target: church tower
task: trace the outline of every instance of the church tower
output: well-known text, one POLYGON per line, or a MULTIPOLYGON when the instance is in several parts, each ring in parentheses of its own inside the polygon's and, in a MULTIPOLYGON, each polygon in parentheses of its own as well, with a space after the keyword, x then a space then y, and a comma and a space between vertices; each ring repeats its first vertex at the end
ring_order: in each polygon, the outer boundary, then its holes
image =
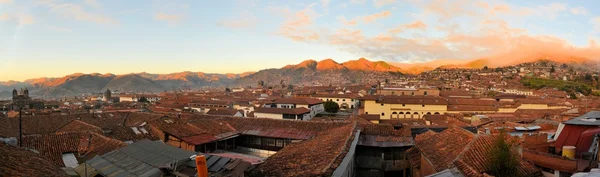
POLYGON ((13 96, 13 100, 18 97, 18 90, 17 92, 16 87, 13 91, 12 96, 13 96))

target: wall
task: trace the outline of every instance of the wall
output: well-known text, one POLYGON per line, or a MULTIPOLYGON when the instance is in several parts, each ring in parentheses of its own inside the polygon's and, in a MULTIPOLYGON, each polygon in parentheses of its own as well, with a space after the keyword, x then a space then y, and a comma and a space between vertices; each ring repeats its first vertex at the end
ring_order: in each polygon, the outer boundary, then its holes
POLYGON ((438 96, 440 95, 440 91, 437 89, 418 89, 412 90, 394 89, 378 89, 377 91, 377 95, 413 95, 414 92, 414 95, 425 95, 425 92, 427 92, 427 95, 430 96, 438 96))
POLYGON ((421 154, 421 159, 420 172, 421 176, 425 176, 433 174, 437 172, 431 163, 421 154))
POLYGON ((377 103, 373 100, 365 100, 365 114, 379 114, 381 119, 388 120, 394 118, 394 119, 398 118, 402 119, 403 118, 414 118, 421 119, 424 115, 428 114, 433 114, 437 113, 439 114, 443 114, 447 112, 447 105, 427 105, 423 106, 422 104, 416 105, 418 104, 385 104, 377 103), (406 112, 410 112, 411 114, 407 116, 406 112), (403 112, 405 114, 399 114, 403 112), (417 112, 416 116, 414 113, 417 112), (393 114, 395 112, 398 114, 393 114))
POLYGON ((263 113, 255 112, 254 115, 255 117, 260 118, 264 118, 279 119, 283 119, 283 118, 282 114, 277 114, 267 113, 263 113))
POLYGON ((357 109, 359 105, 360 101, 358 99, 346 98, 341 98, 323 97, 317 97, 315 98, 319 99, 324 102, 330 100, 337 103, 340 107, 341 110, 345 110, 342 107, 343 104, 347 104, 348 105, 347 109, 352 109, 352 105, 354 109, 357 109))

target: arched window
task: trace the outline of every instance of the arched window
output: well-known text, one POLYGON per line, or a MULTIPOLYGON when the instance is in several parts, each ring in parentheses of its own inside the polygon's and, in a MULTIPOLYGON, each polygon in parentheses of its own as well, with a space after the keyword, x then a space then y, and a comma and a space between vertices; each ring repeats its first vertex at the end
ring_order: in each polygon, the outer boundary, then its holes
POLYGON ((396 112, 392 112, 392 114, 399 114, 396 112))
POLYGON ((411 92, 411 96, 414 96, 416 94, 413 92, 411 92))
POLYGON ((424 94, 425 96, 429 94, 428 93, 427 91, 424 91, 424 94))
POLYGON ((438 112, 433 113, 436 115, 440 115, 440 113, 438 112))
POLYGON ((429 112, 427 112, 427 115, 431 115, 431 113, 429 112))

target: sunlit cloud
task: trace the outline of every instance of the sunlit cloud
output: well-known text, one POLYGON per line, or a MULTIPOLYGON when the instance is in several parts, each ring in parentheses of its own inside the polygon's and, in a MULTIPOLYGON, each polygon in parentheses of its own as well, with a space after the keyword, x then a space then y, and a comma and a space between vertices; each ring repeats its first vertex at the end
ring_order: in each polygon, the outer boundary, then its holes
POLYGON ((184 17, 183 15, 179 14, 169 14, 161 12, 155 14, 154 19, 156 20, 163 21, 167 21, 168 23, 175 24, 180 22, 184 17))
POLYGON ((13 3, 13 0, 0 0, 0 4, 9 4, 13 3))
POLYGON ((255 26, 258 24, 258 20, 253 14, 249 13, 241 13, 241 14, 237 16, 232 18, 228 18, 220 20, 217 24, 218 25, 230 28, 240 29, 241 28, 250 28, 255 26))
POLYGON ((117 20, 105 15, 100 13, 96 13, 88 11, 85 8, 78 4, 70 3, 58 3, 52 0, 39 0, 36 4, 41 4, 49 7, 51 12, 58 14, 66 18, 74 19, 80 21, 84 21, 96 23, 101 24, 118 24, 117 20))

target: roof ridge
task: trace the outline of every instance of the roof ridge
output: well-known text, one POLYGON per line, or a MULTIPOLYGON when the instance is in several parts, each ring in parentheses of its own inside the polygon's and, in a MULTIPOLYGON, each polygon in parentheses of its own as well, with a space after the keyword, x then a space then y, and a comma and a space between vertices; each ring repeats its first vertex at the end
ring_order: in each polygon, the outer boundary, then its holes
MULTIPOLYGON (((357 131, 357 124, 355 121, 352 125, 353 129, 352 127, 352 131, 350 131, 350 135, 346 138, 346 140, 344 144, 345 145, 341 147, 341 150, 339 154, 337 154, 335 158, 333 158, 327 166, 327 167, 323 169, 322 173, 323 173, 329 169, 342 154, 348 145, 350 141, 353 136, 357 131)), ((347 126, 352 124, 349 124, 345 126, 347 126)), ((342 127, 337 127, 340 128, 342 127)))
POLYGON ((482 135, 476 134, 473 137, 473 138, 463 149, 456 158, 452 161, 450 166, 460 159, 461 159, 464 154, 469 150, 474 142, 482 137, 482 135))

